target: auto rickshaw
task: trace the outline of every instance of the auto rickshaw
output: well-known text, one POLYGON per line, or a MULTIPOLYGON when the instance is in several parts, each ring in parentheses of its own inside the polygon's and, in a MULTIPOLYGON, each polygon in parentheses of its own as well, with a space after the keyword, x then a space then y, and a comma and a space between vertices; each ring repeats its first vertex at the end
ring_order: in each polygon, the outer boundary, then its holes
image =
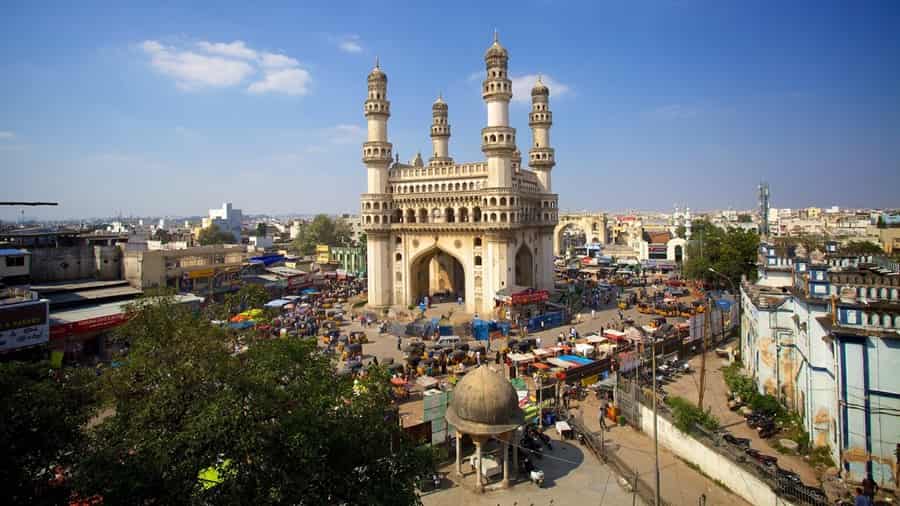
POLYGON ((621 310, 626 310, 630 308, 630 306, 626 297, 619 297, 617 300, 617 308, 621 310))
POLYGON ((653 308, 648 304, 643 302, 638 304, 637 309, 639 313, 644 314, 653 314, 653 308))
POLYGON ((353 359, 360 359, 362 356, 362 345, 357 343, 346 345, 344 352, 343 351, 341 358, 345 361, 349 361, 353 359))
POLYGON ((351 343, 365 344, 369 342, 366 333, 362 331, 354 331, 350 333, 349 339, 351 343))
POLYGON ((666 318, 664 317, 658 317, 653 319, 652 319, 648 325, 652 328, 658 328, 665 324, 666 322, 666 318))

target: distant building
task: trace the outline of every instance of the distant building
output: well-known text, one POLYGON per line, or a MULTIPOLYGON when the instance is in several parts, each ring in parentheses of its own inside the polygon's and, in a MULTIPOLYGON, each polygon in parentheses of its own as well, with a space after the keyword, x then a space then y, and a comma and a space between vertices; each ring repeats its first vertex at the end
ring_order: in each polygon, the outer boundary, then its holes
POLYGON ((341 269, 345 270, 347 273, 357 275, 365 275, 367 270, 366 253, 366 248, 363 246, 353 246, 349 247, 331 247, 330 252, 331 260, 339 264, 341 269))
POLYGON ((233 209, 231 202, 227 202, 219 209, 210 209, 208 217, 203 218, 201 227, 205 229, 214 224, 222 231, 229 232, 234 236, 236 242, 241 242, 242 237, 241 230, 243 217, 241 209, 233 209))
POLYGON ((127 242, 128 236, 112 233, 83 233, 75 230, 61 229, 19 229, 0 233, 0 243, 16 248, 24 249, 30 253, 30 277, 32 283, 45 283, 91 279, 104 280, 115 280, 122 279, 122 254, 119 246, 127 242))
POLYGON ((5 248, 0 250, 0 287, 5 286, 27 286, 30 282, 31 253, 26 250, 5 248))
POLYGON ((139 289, 160 288, 174 289, 177 293, 193 293, 197 295, 204 295, 232 291, 240 288, 240 277, 241 269, 248 255, 242 246, 206 246, 175 250, 128 250, 125 254, 125 276, 131 285, 139 289))
POLYGON ((359 215, 343 214, 338 218, 346 223, 350 229, 350 239, 356 243, 361 243, 361 236, 365 234, 362 224, 361 218, 359 215))

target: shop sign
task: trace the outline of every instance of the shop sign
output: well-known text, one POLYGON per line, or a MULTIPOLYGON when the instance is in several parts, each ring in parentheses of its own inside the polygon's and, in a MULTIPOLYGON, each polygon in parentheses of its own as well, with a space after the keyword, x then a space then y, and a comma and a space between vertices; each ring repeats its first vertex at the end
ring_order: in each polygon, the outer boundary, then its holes
POLYGON ((211 269, 202 269, 198 270, 190 271, 186 273, 188 279, 209 278, 215 275, 215 270, 210 268, 211 269))
POLYGON ((50 336, 55 340, 62 339, 68 336, 105 330, 113 328, 126 322, 128 319, 127 313, 117 313, 117 314, 102 316, 74 322, 57 325, 53 325, 50 329, 50 336))
POLYGON ((511 303, 514 305, 520 305, 544 302, 549 300, 549 292, 545 290, 535 290, 537 291, 520 292, 511 295, 511 303))
POLYGON ((47 301, 39 300, 18 304, 13 304, 0 308, 0 352, 4 352, 19 348, 37 345, 49 342, 49 320, 48 316, 49 306, 47 301))

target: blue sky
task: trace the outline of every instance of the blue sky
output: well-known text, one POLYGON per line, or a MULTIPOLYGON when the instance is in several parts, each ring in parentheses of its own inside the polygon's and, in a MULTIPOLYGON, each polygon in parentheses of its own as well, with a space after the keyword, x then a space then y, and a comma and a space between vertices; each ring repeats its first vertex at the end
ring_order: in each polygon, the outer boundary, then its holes
MULTIPOLYGON (((522 90, 540 72, 551 85, 552 141, 558 153, 553 183, 564 209, 670 209, 674 202, 700 209, 754 206, 754 186, 763 178, 771 183, 774 206, 900 206, 900 2, 758 2, 686 1, 586 2, 542 1, 496 2, 222 2, 136 6, 136 2, 8 2, 0 10, 0 199, 59 200, 60 207, 26 211, 40 217, 201 214, 227 199, 247 212, 291 213, 355 211, 366 181, 359 151, 364 132, 365 79, 377 54, 389 77, 390 139, 404 161, 421 151, 429 157, 430 104, 440 91, 450 106, 451 154, 457 161, 481 160, 479 134, 486 117, 480 94, 482 57, 495 26, 511 55, 510 72, 522 90)), ((529 141, 527 96, 519 93, 510 111, 524 149, 529 141)), ((0 219, 13 219, 18 211, 0 208, 0 219)))

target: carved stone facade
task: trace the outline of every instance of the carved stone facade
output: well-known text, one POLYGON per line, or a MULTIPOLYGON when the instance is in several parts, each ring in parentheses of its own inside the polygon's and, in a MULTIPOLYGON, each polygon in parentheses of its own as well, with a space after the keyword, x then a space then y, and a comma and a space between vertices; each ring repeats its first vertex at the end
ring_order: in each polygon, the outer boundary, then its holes
POLYGON ((363 159, 368 175, 367 193, 361 195, 361 221, 368 238, 368 281, 369 305, 375 308, 415 305, 426 295, 444 294, 465 299, 465 311, 487 315, 494 309, 494 298, 499 290, 531 287, 548 289, 553 287, 553 232, 558 220, 558 198, 551 189, 550 174, 556 161, 548 133, 553 120, 549 107, 549 89, 539 80, 532 91, 533 109, 529 117, 533 136, 528 168, 521 166, 522 157, 516 146, 515 129, 509 126, 509 104, 513 89, 507 75, 508 51, 495 39, 485 55, 486 75, 481 94, 487 105, 487 127, 480 132, 486 161, 456 164, 449 154, 450 125, 448 105, 440 96, 432 106, 433 120, 430 132, 434 152, 426 165, 419 154, 410 164, 394 160, 386 128, 391 106, 387 99, 387 77, 377 64, 368 77, 369 88, 365 108, 369 135, 363 147, 363 159))

